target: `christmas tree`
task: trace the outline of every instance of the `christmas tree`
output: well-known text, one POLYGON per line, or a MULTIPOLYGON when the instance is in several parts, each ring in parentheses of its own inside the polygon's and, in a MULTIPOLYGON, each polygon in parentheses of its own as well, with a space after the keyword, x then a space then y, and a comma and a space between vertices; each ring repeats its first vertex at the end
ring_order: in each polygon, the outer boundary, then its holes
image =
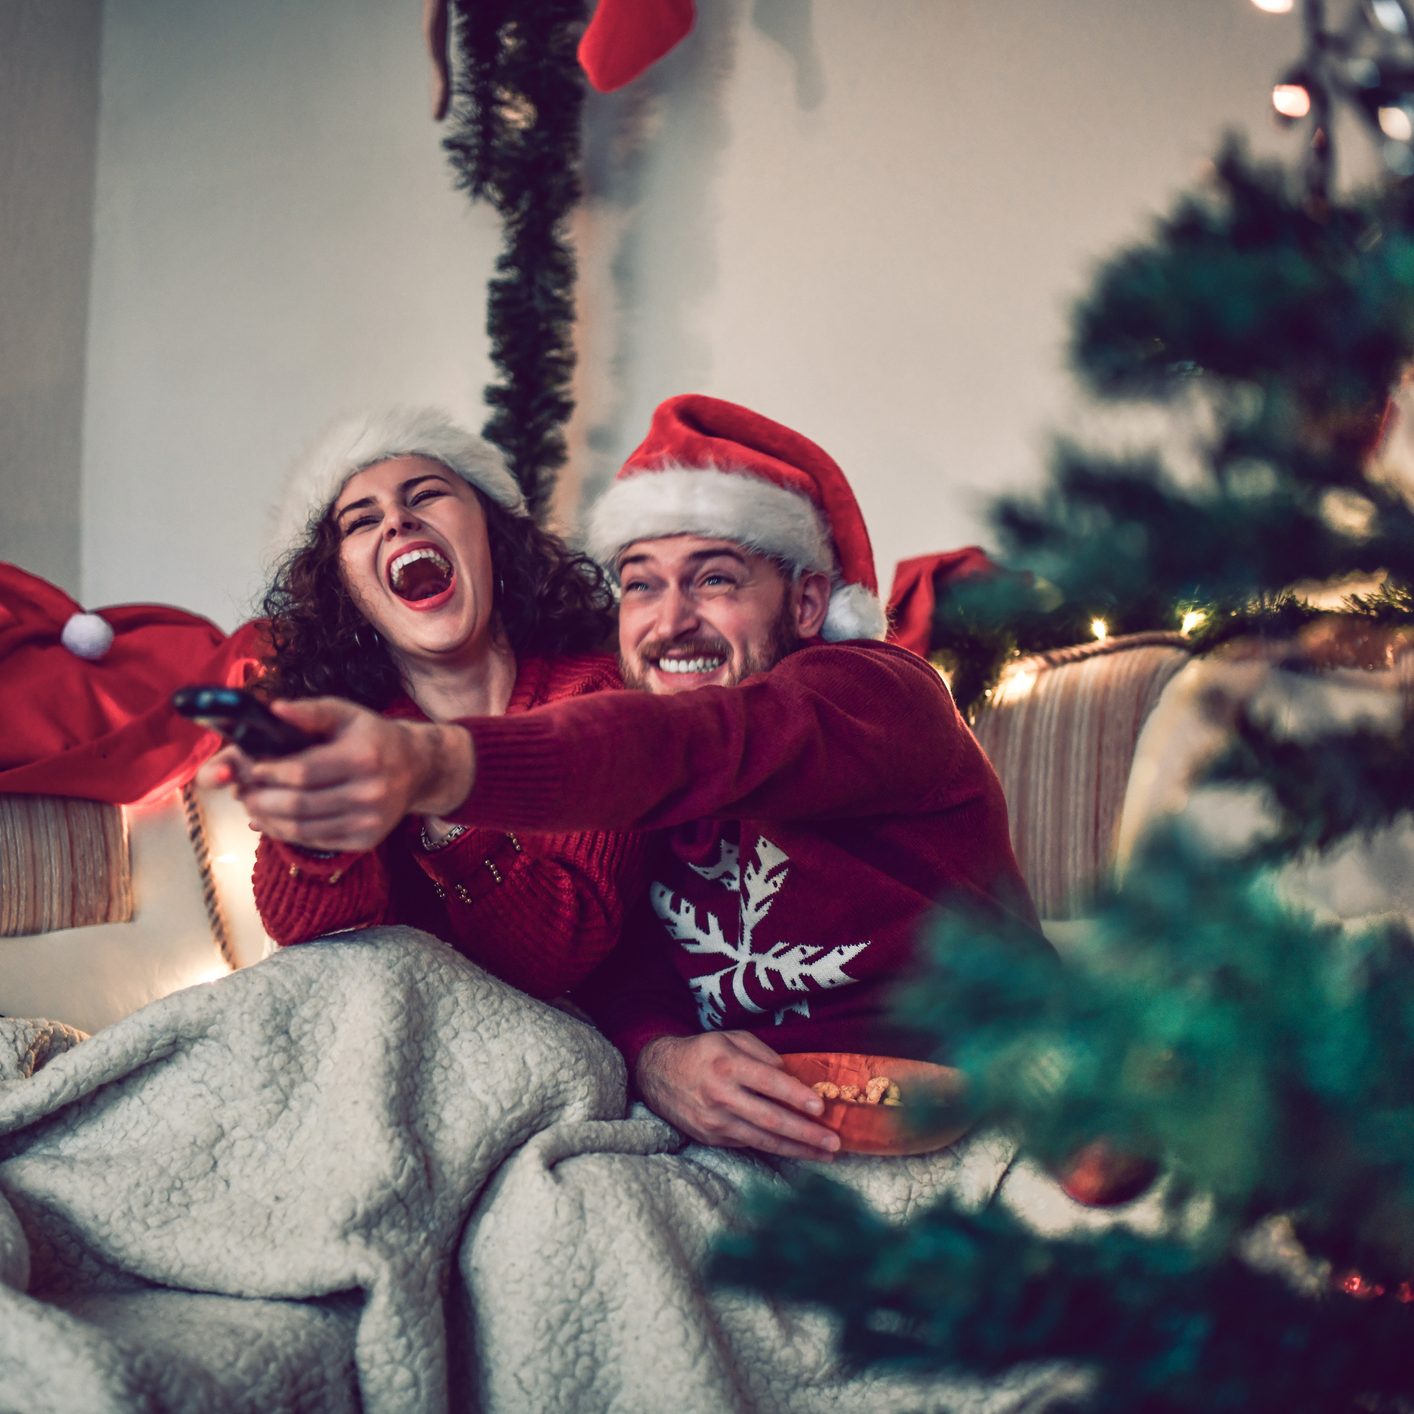
MULTIPOLYGON (((1088 1410, 1387 1410, 1414 1397, 1414 936, 1399 922, 1346 931, 1288 904, 1273 880, 1281 866, 1414 809, 1414 716, 1389 729, 1334 727, 1316 739, 1290 740, 1256 709, 1242 711, 1213 776, 1262 787, 1276 823, 1237 856, 1173 828, 1158 834, 1093 908, 1093 924, 1060 970, 996 942, 995 925, 953 916, 936 926, 926 971, 900 1003, 909 1022, 949 1041, 934 1058, 965 1071, 975 1123, 1006 1127, 1039 1166, 1063 1174, 1083 1155, 1121 1199, 1148 1185, 1158 1220, 1142 1232, 1114 1223, 1089 1236, 1044 1237, 1000 1203, 975 1212, 948 1200, 900 1225, 889 1224, 823 1175, 762 1196, 717 1258, 723 1280, 835 1310, 849 1358, 987 1375, 1030 1361, 1072 1361, 1094 1370, 1088 1410)), ((1229 143, 1202 190, 1183 197, 1146 242, 1111 259, 1078 310, 1071 354, 1079 377, 1099 398, 1154 403, 1171 411, 1198 465, 1176 470, 1158 453, 1124 457, 1059 446, 1046 490, 996 507, 997 540, 1012 574, 960 585, 942 614, 938 640, 980 696, 1006 651, 1073 640, 1093 615, 1123 632, 1201 615, 1210 644, 1238 633, 1297 639, 1317 631, 1358 636, 1384 662, 1409 648, 1414 628, 1414 515, 1406 489, 1370 474, 1383 413, 1414 355, 1414 191, 1399 173, 1372 191, 1331 194, 1329 129, 1318 125, 1303 173, 1258 165, 1229 143), (1350 597, 1335 620, 1290 590, 1296 582, 1358 579, 1382 586, 1350 597)), ((1304 72, 1323 124, 1332 95, 1304 72)))

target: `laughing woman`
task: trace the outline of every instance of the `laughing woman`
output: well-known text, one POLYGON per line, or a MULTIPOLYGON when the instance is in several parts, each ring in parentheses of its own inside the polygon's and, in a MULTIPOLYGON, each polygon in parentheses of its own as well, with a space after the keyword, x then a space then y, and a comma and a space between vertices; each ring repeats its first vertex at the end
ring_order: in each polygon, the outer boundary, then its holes
MULTIPOLYGON (((263 686, 282 714, 319 734, 350 700, 388 717, 421 722, 510 713, 619 684, 613 661, 602 649, 612 630, 612 596, 598 568, 535 525, 498 451, 431 410, 397 410, 384 416, 356 418, 333 429, 295 475, 281 521, 293 541, 264 600, 273 652, 263 686)), ((282 946, 372 924, 403 923, 435 934, 487 969, 538 997, 557 996, 583 979, 617 940, 624 897, 640 883, 641 837, 626 833, 529 834, 447 825, 433 814, 406 816, 373 852, 347 852, 332 838, 316 853, 281 840, 286 820, 269 811, 252 822, 262 830, 254 874, 256 902, 267 931, 282 946)), ((259 766, 228 747, 208 764, 205 781, 234 784, 241 796, 259 779, 259 766)), ((307 823, 315 791, 289 792, 288 817, 307 823)), ((318 746, 304 752, 309 785, 324 788, 318 746)), ((368 779, 398 765, 369 759, 368 779)))

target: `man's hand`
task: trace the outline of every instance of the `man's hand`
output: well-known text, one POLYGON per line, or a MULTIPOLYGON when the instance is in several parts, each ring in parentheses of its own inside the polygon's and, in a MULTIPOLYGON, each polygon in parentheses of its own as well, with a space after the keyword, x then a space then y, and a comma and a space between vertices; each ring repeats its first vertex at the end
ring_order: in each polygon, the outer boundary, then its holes
POLYGON ((375 848, 408 813, 440 815, 463 803, 474 776, 471 738, 461 727, 390 720, 337 697, 272 702, 275 714, 321 738, 319 744, 289 757, 255 762, 233 746, 225 747, 202 768, 197 780, 206 787, 234 784, 255 829, 292 844, 321 851, 363 851, 375 848))
POLYGON ((660 1037, 649 1043, 638 1057, 635 1074, 637 1085, 649 1107, 694 1139, 711 1145, 754 1148, 786 1158, 830 1160, 840 1141, 835 1132, 805 1117, 819 1114, 824 1106, 818 1094, 784 1071, 779 1055, 748 1031, 708 1032, 691 1038, 660 1037))

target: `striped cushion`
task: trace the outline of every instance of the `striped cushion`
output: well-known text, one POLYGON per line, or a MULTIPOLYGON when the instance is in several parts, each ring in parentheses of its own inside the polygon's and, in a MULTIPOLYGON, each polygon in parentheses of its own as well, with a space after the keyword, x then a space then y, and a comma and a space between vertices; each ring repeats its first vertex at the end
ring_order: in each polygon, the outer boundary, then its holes
POLYGON ((1032 656, 1010 665, 978 720, 975 733, 998 772, 1008 800, 1013 846, 1041 917, 1066 920, 1082 915, 1095 886, 1109 875, 1120 817, 1139 731, 1167 683, 1190 658, 1184 639, 1176 634, 1147 632, 1032 656))
POLYGON ((128 829, 121 806, 59 797, 0 795, 0 936, 28 935, 96 924, 128 921, 134 916, 128 829))

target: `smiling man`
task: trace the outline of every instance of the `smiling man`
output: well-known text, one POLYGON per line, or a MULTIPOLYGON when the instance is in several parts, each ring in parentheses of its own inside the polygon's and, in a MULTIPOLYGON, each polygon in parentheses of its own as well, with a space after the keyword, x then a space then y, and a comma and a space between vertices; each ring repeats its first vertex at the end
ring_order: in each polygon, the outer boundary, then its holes
MULTIPOLYGON (((817 1121, 820 1099, 781 1068, 780 1054, 794 1050, 914 1054, 922 1044, 893 1021, 890 999, 909 974, 921 928, 939 903, 1008 912, 1034 928, 1035 918, 1011 850, 1000 784, 936 673, 919 657, 887 643, 867 530, 843 472, 819 446, 789 428, 732 403, 692 394, 666 401, 590 519, 589 548, 619 578, 621 672, 635 691, 601 693, 512 717, 478 717, 445 727, 332 716, 307 721, 333 738, 301 758, 261 766, 283 817, 270 825, 298 844, 330 848, 342 793, 358 782, 345 746, 378 735, 385 776, 388 829, 410 809, 460 823, 531 829, 643 828, 659 831, 649 890, 627 913, 623 942, 582 998, 627 1058, 639 1091, 651 1106, 695 1139, 798 1157, 829 1156, 838 1139, 817 1121)), ((303 703, 279 708, 297 722, 303 703)))

